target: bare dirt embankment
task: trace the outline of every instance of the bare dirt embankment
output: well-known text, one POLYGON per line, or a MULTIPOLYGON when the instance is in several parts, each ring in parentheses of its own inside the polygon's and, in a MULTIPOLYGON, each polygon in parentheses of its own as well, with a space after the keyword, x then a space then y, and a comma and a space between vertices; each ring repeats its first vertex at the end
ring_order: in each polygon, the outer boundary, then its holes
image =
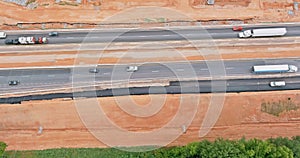
MULTIPOLYGON (((282 0, 274 2, 273 0, 247 0, 243 1, 221 0, 216 0, 214 5, 207 5, 205 0, 156 0, 152 1, 138 0, 114 0, 116 1, 107 0, 83 1, 81 5, 74 2, 63 2, 57 3, 53 0, 38 0, 30 4, 27 7, 1 1, 0 8, 4 12, 0 12, 0 24, 3 29, 36 29, 59 28, 91 28, 100 23, 104 24, 115 23, 119 26, 145 26, 145 27, 153 25, 158 26, 165 26, 164 22, 181 21, 194 21, 191 23, 188 22, 184 25, 195 25, 195 22, 201 22, 201 24, 223 24, 246 23, 273 22, 300 22, 299 11, 293 7, 294 0, 282 0), (125 13, 124 11, 130 8, 136 8, 125 13), (142 7, 153 7, 148 10, 142 7), (122 14, 116 16, 120 11, 122 14), (116 18, 109 18, 114 15, 116 18)), ((181 25, 184 23, 180 22, 171 24, 172 25, 181 25)), ((113 26, 102 25, 99 27, 111 27, 113 26)))
MULTIPOLYGON (((187 143, 203 139, 207 139, 212 140, 219 137, 234 139, 238 139, 244 136, 247 138, 265 138, 281 136, 294 136, 299 134, 300 126, 300 110, 292 110, 288 112, 279 112, 278 116, 262 112, 262 106, 265 111, 270 111, 272 104, 277 113, 276 109, 281 109, 277 105, 283 105, 289 108, 294 107, 299 107, 300 103, 300 91, 286 91, 284 92, 272 92, 250 93, 227 94, 222 112, 217 122, 210 132, 205 137, 199 138, 199 130, 210 103, 211 99, 211 94, 204 94, 170 95, 130 96, 134 103, 125 100, 129 96, 101 98, 97 99, 104 111, 107 117, 119 127, 129 131, 151 131, 159 128, 166 124, 177 115, 181 96, 187 100, 183 106, 187 107, 181 115, 190 114, 193 108, 192 103, 195 98, 201 98, 196 113, 191 125, 187 129, 186 133, 168 145, 183 145, 187 143), (122 110, 120 106, 130 108, 139 108, 140 112, 149 112, 149 109, 161 109, 147 117, 136 117, 122 110), (166 100, 162 99, 166 96, 166 100)), ((0 105, 0 112, 1 127, 0 134, 0 140, 8 143, 8 150, 22 150, 41 149, 65 147, 106 147, 106 145, 97 140, 83 125, 72 100, 54 100, 52 101, 39 101, 25 102, 20 105, 0 105), (43 127, 43 132, 38 134, 39 125, 43 127)), ((107 131, 112 130, 105 125, 98 127, 100 134, 103 129, 107 131)), ((83 100, 87 109, 92 99, 83 100)), ((157 137, 157 142, 164 141, 163 139, 157 137)), ((182 130, 177 127, 173 130, 182 130)))

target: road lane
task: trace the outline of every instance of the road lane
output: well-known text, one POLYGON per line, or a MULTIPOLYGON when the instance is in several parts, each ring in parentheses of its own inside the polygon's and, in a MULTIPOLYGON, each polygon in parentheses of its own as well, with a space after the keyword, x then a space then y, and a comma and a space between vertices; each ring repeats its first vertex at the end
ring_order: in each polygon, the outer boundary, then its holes
POLYGON ((9 103, 13 104, 20 103, 23 101, 36 100, 50 99, 59 98, 82 98, 105 97, 114 96, 133 95, 137 95, 160 94, 160 95, 167 94, 187 94, 212 93, 210 92, 217 93, 244 92, 259 91, 287 90, 291 90, 300 89, 300 77, 280 78, 256 79, 239 79, 219 81, 207 81, 207 80, 179 82, 171 82, 170 86, 137 87, 127 88, 121 88, 111 89, 92 91, 87 91, 71 93, 58 93, 42 95, 31 95, 16 97, 0 98, 0 104, 9 103), (287 84, 285 87, 270 87, 269 83, 276 80, 285 80, 287 84))
MULTIPOLYGON (((298 67, 300 67, 300 58, 296 58, 292 59, 267 59, 245 60, 239 60, 241 61, 233 60, 223 61, 225 65, 224 69, 225 74, 219 73, 223 71, 217 70, 221 67, 214 67, 214 65, 220 64, 221 61, 210 61, 208 65, 205 61, 164 63, 160 64, 150 63, 143 64, 139 66, 139 70, 135 72, 127 72, 126 69, 127 65, 108 65, 98 66, 99 73, 90 73, 89 70, 92 67, 82 67, 72 70, 68 68, 46 69, 38 69, 24 70, 20 69, 14 70, 0 70, 0 93, 13 92, 14 90, 23 91, 27 91, 33 88, 36 88, 44 90, 50 88, 50 89, 60 87, 71 86, 73 81, 75 85, 83 86, 94 82, 100 83, 112 81, 122 81, 126 82, 135 80, 139 81, 153 79, 166 79, 181 80, 185 78, 205 78, 212 77, 213 79, 220 78, 224 78, 225 76, 234 77, 245 77, 249 76, 256 77, 262 77, 270 75, 268 74, 262 74, 258 75, 251 72, 252 66, 256 65, 273 64, 293 64, 298 67), (21 83, 17 86, 9 86, 8 82, 12 80, 17 80, 21 83)), ((294 74, 300 75, 300 73, 298 72, 294 74)))
MULTIPOLYGON (((119 42, 130 42, 153 41, 181 40, 185 40, 185 37, 192 40, 211 39, 209 38, 218 39, 233 38, 237 38, 238 32, 232 31, 232 28, 209 28, 205 30, 198 28, 190 28, 188 29, 181 29, 163 30, 159 29, 151 30, 141 30, 135 29, 127 32, 113 31, 98 31, 82 32, 78 32, 70 30, 60 32, 58 37, 49 37, 47 33, 39 32, 35 32, 31 33, 30 30, 28 33, 16 35, 15 33, 8 33, 7 39, 12 39, 16 38, 20 36, 45 36, 49 38, 49 44, 55 44, 78 43, 95 43, 112 42, 110 41, 119 42)), ((243 28, 246 29, 258 28, 287 27, 287 32, 286 36, 300 36, 300 25, 275 26, 267 26, 259 27, 250 25, 243 28)), ((4 45, 4 39, 0 39, 0 45, 4 45)))

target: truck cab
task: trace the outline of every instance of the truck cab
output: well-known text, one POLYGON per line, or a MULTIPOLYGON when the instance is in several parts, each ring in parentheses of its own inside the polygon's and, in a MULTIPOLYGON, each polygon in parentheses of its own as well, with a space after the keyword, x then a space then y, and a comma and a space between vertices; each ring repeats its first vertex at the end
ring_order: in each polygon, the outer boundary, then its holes
POLYGON ((39 44, 43 44, 48 43, 48 41, 46 37, 38 37, 37 40, 38 38, 38 42, 39 44))
POLYGON ((242 38, 248 38, 252 36, 253 32, 253 30, 246 30, 244 31, 239 33, 239 37, 242 38))
POLYGON ((289 65, 289 71, 287 72, 297 72, 298 70, 297 66, 293 65, 289 65))

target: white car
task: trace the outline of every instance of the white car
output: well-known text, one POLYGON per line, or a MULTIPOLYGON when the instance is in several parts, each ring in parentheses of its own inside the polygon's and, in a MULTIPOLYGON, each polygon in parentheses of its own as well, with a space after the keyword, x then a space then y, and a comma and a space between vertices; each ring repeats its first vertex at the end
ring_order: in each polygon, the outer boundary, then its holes
POLYGON ((282 87, 286 85, 285 81, 272 81, 271 83, 270 81, 270 86, 273 87, 282 87))
POLYGON ((0 32, 0 39, 3 39, 7 37, 5 36, 7 36, 5 32, 0 32))
POLYGON ((138 70, 138 66, 128 66, 126 70, 128 71, 126 72, 134 72, 138 70))

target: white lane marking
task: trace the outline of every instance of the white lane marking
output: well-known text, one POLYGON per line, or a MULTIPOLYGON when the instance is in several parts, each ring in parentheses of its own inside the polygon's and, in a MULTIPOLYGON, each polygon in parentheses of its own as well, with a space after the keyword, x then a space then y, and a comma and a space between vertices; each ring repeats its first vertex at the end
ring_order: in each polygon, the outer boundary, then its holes
POLYGON ((285 81, 287 85, 288 83, 291 84, 299 84, 300 82, 299 80, 299 82, 295 81, 285 81))
POLYGON ((175 69, 178 71, 184 71, 184 69, 175 69))
POLYGON ((24 77, 30 77, 30 75, 24 75, 26 76, 21 76, 24 77))
POLYGON ((205 71, 209 69, 206 68, 201 68, 203 69, 199 69, 205 71))
POLYGON ((153 70, 155 71, 151 71, 154 72, 159 72, 159 70, 153 70))
POLYGON ((51 74, 53 75, 48 75, 48 77, 55 77, 55 75, 51 74))
POLYGON ((106 75, 109 75, 111 73, 107 72, 102 74, 106 75))
POLYGON ((226 67, 227 70, 234 69, 234 67, 226 67))
MULTIPOLYGON (((78 39, 82 38, 83 39, 82 37, 64 37, 60 39, 78 39)), ((103 37, 87 37, 90 39, 103 39, 103 37)), ((109 37, 108 36, 108 38, 109 38, 109 37)))
POLYGON ((161 35, 164 36, 173 36, 171 35, 161 35))

